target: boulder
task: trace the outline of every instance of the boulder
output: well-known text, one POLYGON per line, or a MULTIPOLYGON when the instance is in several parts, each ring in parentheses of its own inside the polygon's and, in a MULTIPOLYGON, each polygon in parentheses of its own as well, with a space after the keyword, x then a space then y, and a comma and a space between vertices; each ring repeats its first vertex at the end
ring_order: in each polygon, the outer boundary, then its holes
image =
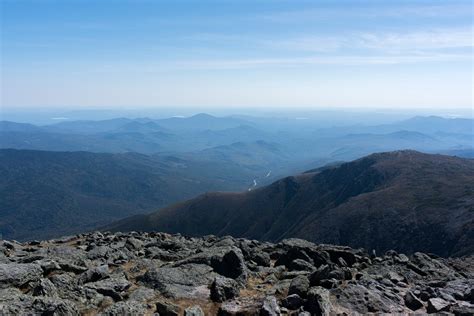
POLYGON ((310 263, 304 260, 300 259, 294 259, 294 260, 289 263, 288 262, 287 268, 291 271, 311 271, 315 270, 315 267, 310 263))
POLYGON ((108 296, 112 298, 116 301, 119 301, 123 299, 122 293, 128 289, 132 285, 129 281, 123 278, 111 278, 93 282, 89 283, 85 286, 94 290, 103 295, 108 296))
POLYGON ((137 280, 145 286, 153 288, 166 297, 173 298, 185 297, 186 298, 200 296, 198 295, 209 297, 210 293, 207 287, 213 282, 216 275, 213 271, 213 268, 204 264, 185 264, 175 267, 170 267, 154 268, 147 271, 143 276, 137 280), (201 292, 196 288, 201 287, 201 292))
POLYGON ((289 309, 290 310, 295 310, 301 307, 305 302, 298 294, 290 294, 292 295, 288 295, 285 299, 282 300, 282 306, 289 309))
POLYGON ((404 299, 405 305, 412 310, 415 311, 423 307, 424 306, 422 302, 415 296, 413 292, 409 291, 405 294, 404 299))
POLYGON ((0 264, 0 288, 7 288, 12 286, 16 287, 20 287, 30 282, 38 281, 43 275, 43 271, 40 266, 41 265, 30 263, 24 264, 12 263, 7 264, 0 264))
POLYGON ((45 279, 43 278, 39 280, 38 284, 34 287, 33 292, 33 296, 42 296, 55 297, 59 294, 56 287, 49 279, 45 279))
POLYGON ((440 312, 449 310, 450 304, 450 303, 440 298, 430 298, 428 301, 427 309, 426 309, 428 313, 438 313, 440 312))
POLYGON ((109 276, 109 270, 108 265, 103 265, 90 269, 89 269, 83 273, 79 276, 79 283, 84 284, 84 283, 93 282, 103 279, 108 278, 109 276))
POLYGON ((332 270, 330 266, 328 265, 322 265, 315 271, 309 276, 310 285, 312 286, 316 286, 320 285, 322 281, 327 279, 330 278, 330 273, 332 270))
POLYGON ((239 285, 234 279, 226 278, 221 276, 217 276, 211 285, 210 292, 210 297, 212 301, 219 302, 223 302, 227 300, 231 299, 239 295, 239 285))
POLYGON ((298 276, 292 280, 290 284, 290 286, 288 292, 289 295, 294 294, 296 294, 303 298, 306 297, 308 290, 310 286, 310 282, 306 276, 298 276))
POLYGON ((329 292, 328 290, 321 287, 312 287, 308 292, 307 296, 306 309, 313 315, 318 315, 329 316, 332 310, 332 306, 330 301, 329 292))

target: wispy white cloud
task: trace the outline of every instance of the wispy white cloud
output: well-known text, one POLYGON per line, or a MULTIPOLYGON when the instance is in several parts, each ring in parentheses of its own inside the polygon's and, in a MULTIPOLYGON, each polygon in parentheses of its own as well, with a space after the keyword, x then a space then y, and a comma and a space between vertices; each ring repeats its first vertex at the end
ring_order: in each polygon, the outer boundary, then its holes
POLYGON ((214 60, 204 60, 178 61, 174 62, 172 67, 187 69, 202 69, 209 70, 240 69, 266 67, 296 67, 318 65, 388 65, 429 62, 441 62, 464 61, 469 60, 473 57, 469 54, 432 54, 428 55, 419 54, 415 55, 380 55, 364 56, 356 55, 348 56, 344 55, 336 56, 321 56, 305 57, 283 58, 228 59, 214 60))
POLYGON ((411 51, 436 50, 450 48, 464 48, 473 46, 473 33, 471 25, 467 27, 423 30, 404 32, 354 32, 346 34, 340 34, 332 36, 310 36, 296 37, 279 40, 269 40, 263 41, 267 44, 281 49, 302 51, 323 52, 334 52, 348 49, 352 50, 356 49, 370 51, 397 51, 404 52, 411 51))
POLYGON ((255 15, 254 18, 259 19, 263 19, 275 22, 289 22, 313 20, 317 19, 342 18, 406 18, 408 17, 431 18, 465 16, 472 15, 472 3, 467 2, 463 4, 457 3, 429 4, 417 4, 391 5, 388 1, 383 5, 365 4, 355 5, 342 9, 339 7, 322 7, 311 9, 267 13, 263 14, 255 15))

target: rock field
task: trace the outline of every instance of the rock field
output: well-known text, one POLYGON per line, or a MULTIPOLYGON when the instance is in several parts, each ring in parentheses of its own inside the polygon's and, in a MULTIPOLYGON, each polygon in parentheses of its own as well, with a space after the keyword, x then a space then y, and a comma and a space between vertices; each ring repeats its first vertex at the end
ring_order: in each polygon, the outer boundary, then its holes
POLYGON ((365 250, 331 245, 317 245, 300 239, 288 239, 276 244, 236 238, 208 236, 199 239, 161 233, 103 233, 95 232, 55 240, 20 243, 13 241, 0 241, 0 315, 184 315, 188 316, 213 315, 318 315, 385 313, 440 313, 460 315, 474 315, 474 257, 452 258, 441 258, 430 254, 418 253, 408 256, 391 251, 384 254, 369 254, 365 250))

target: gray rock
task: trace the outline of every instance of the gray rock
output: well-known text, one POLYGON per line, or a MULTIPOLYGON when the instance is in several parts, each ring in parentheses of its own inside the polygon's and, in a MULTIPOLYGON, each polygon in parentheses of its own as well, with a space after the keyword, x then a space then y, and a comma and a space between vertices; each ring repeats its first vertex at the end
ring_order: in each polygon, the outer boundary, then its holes
POLYGON ((45 298, 37 297, 33 302, 31 307, 35 314, 40 315, 65 316, 72 316, 79 315, 79 312, 73 303, 69 301, 60 299, 52 298, 45 298))
POLYGON ((410 291, 409 291, 405 294, 404 299, 405 305, 412 310, 415 311, 423 307, 424 306, 422 302, 410 291))
POLYGON ((308 291, 307 298, 307 309, 311 314, 316 315, 321 315, 325 316, 329 316, 332 310, 332 306, 330 300, 329 291, 321 287, 313 287, 308 291))
POLYGON ((438 313, 440 312, 449 310, 450 304, 450 303, 440 298, 430 298, 428 301, 427 309, 426 309, 428 313, 438 313))
POLYGON ((156 310, 159 314, 161 316, 179 316, 179 307, 171 303, 167 302, 157 302, 156 305, 156 310))
POLYGON ((294 294, 296 294, 303 298, 306 297, 310 284, 309 279, 305 276, 298 276, 292 280, 290 284, 290 286, 288 292, 289 295, 294 294))
POLYGON ((295 259, 289 263, 288 264, 287 266, 290 271, 311 271, 315 270, 315 267, 310 263, 304 260, 300 259, 295 259))
POLYGON ((129 296, 129 300, 133 301, 142 302, 148 301, 154 298, 156 295, 155 291, 152 289, 141 286, 140 286, 132 292, 129 296))
POLYGON ((202 309, 198 306, 191 306, 193 307, 186 308, 184 312, 184 316, 203 316, 205 315, 202 309))
POLYGON ((273 296, 269 296, 271 297, 266 297, 263 302, 263 304, 260 311, 260 315, 263 316, 279 316, 280 314, 280 309, 277 302, 276 298, 273 296))
POLYGON ((222 303, 218 311, 217 316, 230 316, 253 315, 259 315, 262 305, 261 299, 249 298, 245 300, 240 301, 234 300, 227 301, 222 303))
POLYGON ((234 279, 226 278, 221 276, 217 276, 211 285, 210 292, 210 297, 212 301, 219 302, 223 302, 227 300, 231 299, 239 295, 239 285, 234 279))
POLYGON ((301 307, 305 302, 298 294, 290 294, 292 295, 288 295, 285 299, 282 300, 282 306, 283 306, 291 310, 295 310, 301 307))
POLYGON ((105 309, 101 314, 102 315, 112 316, 121 315, 129 316, 138 315, 144 315, 147 310, 147 306, 144 304, 140 304, 136 302, 117 302, 110 306, 105 309))
POLYGON ((89 283, 85 286, 94 290, 103 295, 108 296, 112 298, 116 301, 119 301, 123 299, 122 292, 126 291, 132 284, 127 280, 122 278, 111 278, 93 282, 89 283))
POLYGON ((133 237, 129 237, 131 238, 128 238, 125 244, 125 248, 126 247, 130 250, 138 250, 142 248, 143 248, 144 245, 142 241, 133 237))
POLYGON ((7 288, 13 286, 20 287, 30 282, 38 281, 43 275, 43 271, 39 265, 30 263, 26 264, 8 263, 10 264, 0 264, 0 288, 7 288))
POLYGON ((34 287, 33 292, 33 296, 41 296, 56 297, 58 293, 57 290, 56 286, 48 279, 40 279, 37 285, 34 287))
POLYGON ((108 265, 103 265, 101 266, 95 267, 86 271, 79 276, 79 283, 84 284, 84 283, 93 282, 103 279, 108 278, 109 276, 109 270, 108 265))
POLYGON ((250 259, 260 266, 269 267, 271 262, 271 259, 268 253, 263 252, 260 252, 252 254, 250 259))
POLYGON ((210 294, 207 288, 213 281, 216 275, 213 271, 212 267, 202 264, 186 264, 176 267, 167 267, 151 269, 144 274, 139 280, 144 285, 158 290, 163 296, 176 298, 181 297, 187 297, 204 296, 209 297, 210 294), (196 288, 201 287, 201 292, 196 288))
POLYGON ((320 285, 322 281, 327 279, 330 278, 330 273, 332 270, 329 265, 322 265, 314 272, 309 276, 309 278, 311 286, 315 286, 320 285))

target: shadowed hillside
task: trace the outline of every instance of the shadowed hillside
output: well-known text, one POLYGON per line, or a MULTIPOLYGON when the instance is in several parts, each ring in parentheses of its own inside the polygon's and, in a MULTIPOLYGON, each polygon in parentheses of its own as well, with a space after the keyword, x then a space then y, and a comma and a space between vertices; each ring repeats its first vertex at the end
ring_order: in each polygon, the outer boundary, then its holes
POLYGON ((382 251, 393 249, 405 252, 424 251, 446 256, 474 253, 474 160, 440 155, 432 155, 411 151, 397 151, 371 155, 351 162, 316 171, 282 179, 270 185, 250 192, 240 193, 208 193, 191 200, 173 205, 148 215, 142 215, 123 220, 109 227, 113 230, 153 230, 194 235, 214 234, 239 236, 255 239, 277 241, 290 237, 298 237, 321 243, 334 243, 382 251))

